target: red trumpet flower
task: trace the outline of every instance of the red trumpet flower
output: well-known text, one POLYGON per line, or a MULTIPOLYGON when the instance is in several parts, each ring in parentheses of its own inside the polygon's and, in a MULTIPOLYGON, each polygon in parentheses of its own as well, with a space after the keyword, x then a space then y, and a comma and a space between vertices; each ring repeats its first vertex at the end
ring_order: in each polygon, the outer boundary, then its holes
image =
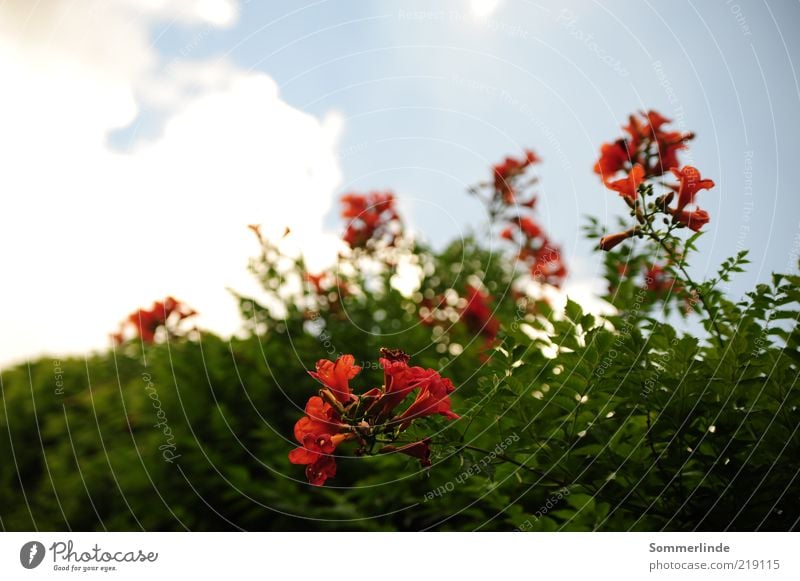
POLYGON ((322 383, 333 392, 337 400, 343 403, 347 403, 353 398, 349 386, 349 380, 352 379, 360 372, 361 368, 354 365, 354 357, 351 355, 342 355, 335 363, 328 360, 319 360, 316 365, 316 372, 309 372, 310 375, 322 383))
POLYGON ((343 239, 352 248, 364 248, 372 241, 382 240, 393 246, 401 226, 400 217, 396 210, 394 195, 390 192, 373 192, 365 195, 352 193, 342 196, 341 201, 344 207, 341 216, 348 221, 343 239))
POLYGON ((380 453, 401 453, 416 458, 420 461, 421 466, 426 467, 431 466, 429 438, 401 446, 396 446, 392 445, 386 446, 380 450, 380 453))
POLYGON ((675 209, 678 212, 682 211, 686 206, 694 203, 694 199, 698 191, 712 188, 716 185, 712 179, 702 179, 699 171, 695 168, 691 166, 686 166, 680 169, 672 168, 672 172, 679 181, 677 205, 675 209))
POLYGON ((633 202, 637 199, 639 186, 644 182, 645 170, 640 164, 636 164, 631 170, 627 177, 606 183, 606 186, 610 189, 616 191, 624 198, 633 202))
POLYGON ((431 466, 429 439, 402 445, 391 443, 417 419, 438 413, 452 420, 460 417, 450 409, 450 394, 455 390, 450 380, 441 377, 435 370, 408 366, 409 357, 400 350, 382 349, 379 362, 384 372, 383 385, 369 390, 359 396, 352 394, 349 383, 360 370, 352 355, 344 355, 335 362, 322 360, 317 363, 317 371, 309 373, 324 384, 319 396, 310 397, 305 408, 305 415, 295 423, 294 436, 299 445, 289 453, 290 463, 306 466, 306 477, 312 485, 322 485, 327 479, 336 475, 336 462, 333 455, 339 445, 349 441, 359 441, 358 455, 369 454, 377 442, 391 442, 380 449, 379 453, 399 452, 417 458, 423 467, 431 466), (395 411, 412 392, 417 392, 414 401, 402 412, 395 411))
POLYGON ((673 212, 676 221, 688 227, 696 232, 700 231, 710 220, 709 213, 699 208, 692 211, 682 210, 673 212))
MULTIPOLYGON (((515 179, 524 173, 529 166, 540 161, 534 152, 526 149, 524 157, 519 159, 510 157, 506 157, 504 161, 493 166, 493 184, 496 196, 506 205, 511 205, 516 203, 516 189, 514 183, 515 179)), ((524 203, 532 205, 533 201, 530 200, 524 203)))
POLYGON ((146 343, 155 343, 160 328, 166 329, 167 336, 176 336, 180 335, 179 326, 183 320, 197 315, 196 311, 172 297, 168 297, 163 301, 155 301, 150 309, 140 309, 130 314, 120 326, 120 330, 112 335, 112 339, 117 343, 125 342, 127 329, 133 329, 136 336, 146 343))
POLYGON ((472 332, 482 334, 489 342, 495 339, 500 327, 500 323, 497 319, 493 317, 492 310, 489 304, 489 296, 483 293, 471 285, 467 285, 466 289, 467 297, 466 296, 467 303, 461 312, 461 319, 472 332))

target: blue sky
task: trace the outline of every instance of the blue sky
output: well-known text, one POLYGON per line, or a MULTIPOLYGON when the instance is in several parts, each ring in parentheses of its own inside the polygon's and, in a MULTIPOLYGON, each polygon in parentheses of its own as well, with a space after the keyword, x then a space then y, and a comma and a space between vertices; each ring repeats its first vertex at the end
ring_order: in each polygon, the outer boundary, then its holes
MULTIPOLYGON (((239 25, 209 36, 196 50, 198 56, 227 55, 245 68, 261 70, 276 80, 283 98, 293 106, 320 117, 333 110, 343 114, 344 128, 339 146, 343 189, 392 188, 406 198, 414 225, 437 243, 456 235, 456 227, 441 214, 443 208, 459 223, 480 223, 482 209, 464 194, 465 186, 485 178, 490 163, 531 146, 546 160, 540 168, 543 219, 568 251, 594 268, 579 228, 586 214, 607 218, 621 210, 619 201, 603 189, 590 169, 600 143, 617 136, 628 112, 653 107, 698 133, 688 158, 718 183, 700 202, 713 216, 694 268, 704 272, 740 246, 750 247, 754 263, 738 288, 744 288, 770 271, 785 269, 800 219, 798 195, 793 191, 793 161, 800 153, 800 95, 795 65, 800 55, 800 3, 718 2, 568 2, 557 5, 505 0, 487 18, 476 18, 467 2, 382 2, 251 2, 243 5, 239 25), (752 196, 745 173, 752 162, 752 196)), ((196 30, 172 27, 155 42, 160 51, 175 53, 195 44, 196 30)), ((338 223, 334 208, 327 216, 326 225, 334 229, 338 223)))
MULTIPOLYGON (((133 0, 114 0, 93 24, 81 18, 61 41, 69 55, 78 35, 100 35, 92 50, 75 51, 73 60, 110 87, 96 102, 111 103, 123 92, 126 96, 96 127, 108 167, 139 157, 176 160, 157 168, 165 176, 147 184, 154 201, 171 197, 183 182, 171 173, 180 166, 183 175, 213 158, 197 144, 212 144, 220 133, 245 145, 220 159, 220 179, 235 174, 246 184, 284 172, 281 143, 293 141, 286 151, 316 150, 306 172, 320 177, 303 203, 285 205, 294 173, 249 193, 236 203, 253 203, 250 215, 229 215, 231 224, 260 221, 261 214, 287 221, 309 214, 308 247, 322 244, 313 231, 335 235, 339 227, 335 198, 346 190, 394 189, 410 223, 432 242, 441 244, 483 221, 481 207, 464 193, 466 187, 488 177, 490 164, 530 146, 542 157, 539 215, 573 267, 573 285, 590 285, 601 267, 580 229, 587 214, 609 223, 624 208, 618 198, 604 189, 591 169, 601 143, 617 137, 629 112, 652 107, 698 135, 685 158, 718 184, 698 201, 713 217, 692 268, 699 278, 741 248, 751 248, 752 266, 734 282, 737 295, 773 272, 795 265, 800 247, 800 205, 793 178, 800 147, 800 92, 795 64, 800 56, 800 2, 588 2, 536 3, 519 0, 430 2, 284 1, 179 0, 169 9, 141 9, 133 0), (262 118, 259 108, 260 90, 274 107, 273 116, 262 118)), ((97 322, 90 331, 103 337, 112 313, 119 313, 139 295, 144 303, 179 285, 165 263, 156 282, 123 286, 98 281, 97 322), (100 292, 121 295, 119 303, 102 303, 100 292)), ((55 312, 64 314, 64 304, 47 313, 18 349, 3 360, 49 350, 66 351, 99 345, 89 338, 44 340, 55 312)), ((41 39, 30 23, 40 19, 48 42, 59 48, 55 24, 44 15, 32 11, 7 62, 29 64, 27 38, 41 39)), ((222 331, 232 331, 232 307, 213 317, 219 297, 193 296, 189 285, 182 293, 211 315, 209 325, 222 331)), ((98 267, 85 253, 73 263, 86 281, 98 267)), ((187 187, 186 201, 210 196, 199 182, 187 187)), ((6 328, 23 324, 10 309, 0 315, 6 328)), ((42 115, 21 90, 19 100, 35 119, 42 115)), ((224 247, 243 254, 233 265, 244 270, 246 245, 224 247)), ((82 192, 77 179, 64 185, 67 192, 82 192)), ((66 136, 83 132, 72 126, 55 129, 66 136)), ((106 211, 126 220, 116 201, 106 211)), ((213 268, 208 278, 193 283, 213 285, 213 268)), ((231 283, 218 273, 219 289, 231 283)), ((115 186, 111 171, 102 184, 115 186)))

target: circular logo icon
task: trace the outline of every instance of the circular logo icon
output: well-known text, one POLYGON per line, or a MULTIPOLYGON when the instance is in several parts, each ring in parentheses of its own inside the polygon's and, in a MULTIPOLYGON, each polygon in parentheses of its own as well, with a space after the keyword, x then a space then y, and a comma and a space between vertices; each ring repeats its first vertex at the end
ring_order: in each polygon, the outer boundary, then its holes
POLYGON ((27 569, 33 569, 40 565, 45 556, 45 548, 43 544, 37 541, 30 541, 23 545, 20 551, 20 561, 23 567, 27 569))

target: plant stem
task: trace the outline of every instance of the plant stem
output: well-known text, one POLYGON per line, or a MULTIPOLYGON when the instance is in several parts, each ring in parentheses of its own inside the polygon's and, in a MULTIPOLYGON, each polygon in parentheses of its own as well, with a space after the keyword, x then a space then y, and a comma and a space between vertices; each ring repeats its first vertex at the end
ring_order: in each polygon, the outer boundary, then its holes
POLYGON ((699 287, 693 280, 684 266, 682 260, 678 261, 672 249, 657 235, 652 230, 652 228, 648 228, 647 232, 648 236, 659 244, 667 254, 672 263, 676 265, 694 293, 696 294, 710 318, 711 324, 714 330, 715 337, 721 349, 725 349, 721 330, 717 322, 715 313, 705 299, 702 292, 700 292, 699 287))
POLYGON ((459 449, 467 449, 482 453, 488 456, 494 454, 495 457, 505 462, 511 463, 532 473, 539 477, 541 479, 548 479, 557 485, 566 487, 568 484, 553 477, 549 477, 535 469, 529 467, 523 463, 517 461, 503 454, 497 454, 491 451, 469 445, 462 445, 459 449))

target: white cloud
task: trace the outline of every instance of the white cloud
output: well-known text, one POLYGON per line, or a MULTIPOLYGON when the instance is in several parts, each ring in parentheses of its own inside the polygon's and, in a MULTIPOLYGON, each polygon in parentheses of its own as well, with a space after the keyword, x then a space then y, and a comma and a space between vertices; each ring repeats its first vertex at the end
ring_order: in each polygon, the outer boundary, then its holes
MULTIPOLYGON (((223 27, 232 25, 236 20, 238 9, 236 0, 117 0, 117 3, 123 5, 134 13, 140 13, 147 17, 155 19, 167 19, 191 23, 204 23, 223 27)), ((104 3, 109 0, 95 0, 92 4, 104 3)))
POLYGON ((225 0, 103 0, 41 1, 34 10, 31 3, 16 0, 0 4, 0 73, 4 87, 0 95, 0 269, 6 282, 0 307, 0 364, 45 352, 77 352, 107 345, 107 333, 131 309, 171 293, 201 311, 200 325, 226 334, 239 326, 234 304, 224 287, 253 288, 245 265, 256 249, 246 223, 264 223, 266 231, 281 232, 286 225, 312 249, 317 264, 336 248, 319 232, 340 178, 334 147, 342 127, 341 117, 333 113, 321 120, 293 108, 281 100, 276 85, 266 74, 243 71, 230 62, 168 62, 151 48, 147 30, 157 20, 172 19, 187 23, 231 24, 237 8, 225 0), (133 122, 144 105, 168 115, 160 135, 121 154, 108 146, 108 132, 133 122))
POLYGON ((488 18, 496 11, 500 4, 500 0, 470 0, 470 9, 473 17, 480 20, 488 18))

